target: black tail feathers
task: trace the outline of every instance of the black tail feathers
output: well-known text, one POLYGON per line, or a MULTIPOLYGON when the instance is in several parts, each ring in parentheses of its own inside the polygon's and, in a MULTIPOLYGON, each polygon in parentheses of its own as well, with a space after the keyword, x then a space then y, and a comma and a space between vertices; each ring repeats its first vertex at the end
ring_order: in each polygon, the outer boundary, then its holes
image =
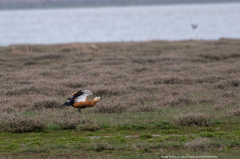
POLYGON ((65 106, 71 106, 70 102, 66 102, 62 105, 65 106))
POLYGON ((72 98, 68 98, 68 101, 63 104, 62 106, 71 106, 73 103, 70 102, 74 100, 72 98))

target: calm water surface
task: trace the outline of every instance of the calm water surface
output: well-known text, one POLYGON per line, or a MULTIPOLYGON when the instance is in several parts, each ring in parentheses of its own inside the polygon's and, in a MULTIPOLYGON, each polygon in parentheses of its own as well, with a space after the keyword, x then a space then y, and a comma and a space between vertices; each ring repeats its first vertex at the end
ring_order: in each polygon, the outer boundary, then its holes
POLYGON ((196 39, 216 39, 224 37, 227 38, 240 38, 240 3, 226 3, 224 4, 205 4, 183 5, 136 6, 132 7, 86 8, 51 9, 31 10, 8 10, 0 11, 0 45, 19 44, 27 43, 34 44, 69 43, 74 42, 95 42, 118 41, 134 41, 157 40, 173 40, 196 39), (191 24, 198 24, 198 28, 194 31, 191 27, 191 24))

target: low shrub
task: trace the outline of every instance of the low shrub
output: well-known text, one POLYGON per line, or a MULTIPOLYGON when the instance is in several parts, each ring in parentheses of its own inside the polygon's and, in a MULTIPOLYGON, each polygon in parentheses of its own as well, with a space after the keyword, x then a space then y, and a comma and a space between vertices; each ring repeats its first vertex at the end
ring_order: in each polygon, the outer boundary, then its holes
POLYGON ((234 109, 230 111, 230 115, 233 116, 240 116, 240 108, 236 109, 234 109))
POLYGON ((228 145, 229 148, 238 147, 240 146, 240 142, 238 141, 231 141, 229 147, 228 145))
POLYGON ((96 113, 119 113, 126 112, 127 108, 126 110, 126 107, 123 106, 118 103, 114 103, 113 105, 105 105, 96 107, 94 111, 96 113))
POLYGON ((16 96, 20 94, 22 95, 24 94, 28 94, 39 93, 40 91, 37 87, 33 86, 25 86, 21 87, 15 88, 11 90, 9 90, 6 94, 6 95, 11 96, 16 96))
POLYGON ((79 126, 77 125, 86 124, 92 123, 90 121, 86 119, 86 120, 75 117, 62 117, 64 118, 60 118, 56 119, 58 118, 53 119, 53 124, 59 125, 60 127, 60 129, 64 130, 68 130, 75 129, 79 126))
POLYGON ((162 84, 169 85, 173 85, 175 84, 182 85, 180 84, 185 85, 191 85, 195 83, 194 79, 189 78, 185 78, 178 76, 167 76, 165 77, 161 77, 161 78, 159 77, 155 78, 153 83, 157 85, 164 85, 162 84))
POLYGON ((157 123, 156 126, 162 129, 169 129, 171 127, 171 123, 164 121, 157 123))
POLYGON ((94 143, 94 145, 93 143, 89 149, 93 150, 97 152, 100 152, 106 150, 114 150, 114 148, 113 147, 109 147, 111 146, 106 143, 94 143))
POLYGON ((187 148, 194 151, 205 150, 207 150, 209 146, 209 144, 206 140, 208 139, 205 138, 198 138, 194 140, 185 144, 185 148, 187 148))
POLYGON ((0 132, 4 132, 19 133, 31 132, 38 131, 38 132, 43 130, 43 129, 47 128, 47 127, 46 123, 45 123, 39 119, 30 117, 25 117, 21 116, 21 117, 13 115, 8 115, 10 116, 6 116, 3 118, 1 118, 0 123, 0 132))
POLYGON ((66 130, 72 129, 76 129, 77 123, 66 121, 62 121, 64 122, 60 122, 59 124, 61 128, 61 129, 66 130))
POLYGON ((214 135, 214 133, 212 132, 201 132, 200 135, 202 137, 213 137, 214 135))
POLYGON ((42 121, 46 121, 47 124, 48 122, 48 128, 52 130, 59 130, 57 129, 66 130, 77 129, 78 127, 78 126, 90 123, 92 122, 86 117, 88 116, 81 115, 83 116, 79 116, 79 113, 72 113, 72 112, 67 110, 67 107, 65 110, 53 109, 44 109, 38 112, 44 112, 44 117, 41 113, 40 117, 42 121))
POLYGON ((48 127, 49 129, 54 130, 60 130, 61 129, 60 125, 52 124, 51 123, 48 127))
POLYGON ((146 129, 146 127, 142 125, 136 124, 130 124, 129 126, 133 129, 139 130, 142 129, 146 129))
POLYGON ((192 102, 192 100, 188 98, 183 96, 179 96, 178 98, 171 99, 165 103, 168 105, 169 105, 173 107, 178 106, 183 106, 190 105, 192 102))
POLYGON ((190 126, 208 126, 210 123, 210 117, 204 114, 200 113, 189 113, 187 114, 182 114, 178 116, 175 120, 175 123, 179 124, 177 125, 190 126))
POLYGON ((153 112, 157 110, 157 106, 149 105, 140 105, 139 107, 135 107, 136 110, 134 111, 141 112, 153 112))
POLYGON ((89 122, 85 124, 82 124, 80 128, 80 130, 85 131, 95 131, 101 129, 101 125, 100 127, 95 121, 93 122, 89 122))
POLYGON ((231 86, 236 87, 238 87, 240 84, 240 80, 239 80, 234 79, 230 81, 231 86))
POLYGON ((139 137, 141 139, 148 139, 152 138, 152 135, 148 134, 144 134, 139 137))
POLYGON ((33 110, 34 109, 40 110, 45 108, 49 109, 47 108, 64 108, 64 107, 60 105, 63 104, 58 102, 58 101, 51 99, 46 99, 44 100, 35 102, 33 106, 33 110))

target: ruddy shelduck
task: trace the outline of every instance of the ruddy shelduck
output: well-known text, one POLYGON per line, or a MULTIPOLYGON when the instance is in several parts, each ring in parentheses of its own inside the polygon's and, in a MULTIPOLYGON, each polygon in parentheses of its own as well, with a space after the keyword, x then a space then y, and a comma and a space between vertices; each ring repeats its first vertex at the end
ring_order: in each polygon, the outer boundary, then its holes
POLYGON ((72 94, 72 98, 68 98, 68 101, 63 104, 65 106, 72 106, 79 109, 79 113, 81 113, 81 109, 82 109, 95 106, 97 102, 101 100, 102 99, 104 99, 100 97, 96 97, 91 101, 88 100, 88 96, 93 94, 92 93, 92 92, 88 90, 82 90, 77 92, 76 92, 72 94))

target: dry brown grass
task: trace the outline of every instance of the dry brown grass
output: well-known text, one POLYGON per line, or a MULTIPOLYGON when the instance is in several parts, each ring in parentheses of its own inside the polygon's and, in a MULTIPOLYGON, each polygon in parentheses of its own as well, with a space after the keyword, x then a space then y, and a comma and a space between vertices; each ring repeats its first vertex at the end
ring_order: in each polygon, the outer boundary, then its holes
POLYGON ((235 116, 240 116, 240 108, 236 109, 234 109, 230 111, 230 115, 235 116))
POLYGON ((197 138, 192 141, 185 144, 185 148, 187 148, 194 151, 206 151, 208 149, 209 145, 208 141, 207 143, 207 138, 197 138))
MULTIPOLYGON (((0 47, 0 65, 1 69, 0 76, 1 83, 0 84, 0 108, 1 114, 15 115, 16 118, 28 120, 29 115, 34 120, 41 120, 46 124, 54 123, 62 125, 69 125, 67 128, 62 127, 62 129, 74 128, 84 120, 89 118, 82 115, 83 120, 79 118, 77 109, 60 107, 73 92, 84 89, 91 90, 95 96, 101 96, 105 98, 96 107, 83 110, 83 114, 123 113, 126 112, 150 112, 162 110, 166 108, 176 108, 178 109, 192 107, 201 110, 206 106, 209 107, 204 111, 212 110, 218 112, 224 111, 230 107, 235 107, 239 106, 240 68, 240 40, 221 39, 217 41, 185 41, 173 42, 159 41, 141 42, 80 44, 82 43, 51 45, 15 45, 4 47, 0 47)), ((4 118, 10 122, 11 119, 4 118)), ((3 119, 3 115, 0 118, 3 119)))
POLYGON ((32 132, 38 130, 40 131, 46 128, 47 128, 47 124, 42 121, 38 119, 29 117, 17 116, 13 114, 6 113, 2 113, 1 115, 0 124, 1 127, 0 132, 6 132, 19 133, 32 132))
POLYGON ((180 125, 187 126, 209 126, 210 124, 210 119, 212 118, 207 115, 200 113, 189 113, 187 114, 180 114, 175 120, 176 123, 180 125))

